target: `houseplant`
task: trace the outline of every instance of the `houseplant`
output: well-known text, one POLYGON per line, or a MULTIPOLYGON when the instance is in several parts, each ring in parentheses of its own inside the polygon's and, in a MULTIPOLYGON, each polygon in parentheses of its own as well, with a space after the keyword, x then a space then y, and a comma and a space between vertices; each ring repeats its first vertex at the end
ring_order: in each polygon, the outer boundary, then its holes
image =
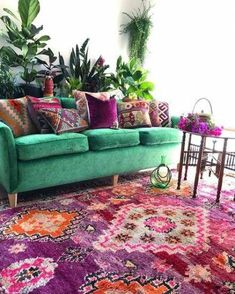
MULTIPOLYGON (((45 68, 37 72, 37 78, 41 79, 43 84, 44 84, 44 92, 45 92, 46 85, 47 87, 49 82, 50 83, 52 88, 52 95, 54 87, 55 89, 59 87, 59 85, 62 81, 64 79, 64 75, 61 69, 62 65, 58 64, 54 64, 57 59, 57 57, 50 48, 49 48, 41 50, 43 51, 40 52, 46 56, 47 56, 47 60, 36 57, 38 63, 42 65, 45 68)), ((63 67, 66 69, 66 66, 63 67)))
POLYGON ((145 58, 147 47, 147 43, 150 35, 151 29, 153 25, 150 13, 151 9, 152 8, 150 4, 147 6, 144 0, 142 0, 142 9, 140 8, 136 11, 131 14, 125 13, 124 14, 130 19, 127 23, 122 25, 121 33, 128 33, 129 35, 129 57, 132 58, 136 58, 140 60, 141 64, 143 64, 145 58))
POLYGON ((42 94, 33 91, 36 86, 31 83, 35 81, 37 75, 37 71, 35 68, 38 63, 37 56, 43 54, 42 49, 47 45, 46 42, 51 38, 47 35, 38 36, 44 26, 36 27, 33 23, 40 10, 40 5, 38 0, 18 0, 18 12, 19 16, 16 16, 13 12, 6 8, 3 10, 8 14, 0 17, 6 27, 6 34, 2 35, 9 44, 9 46, 3 46, 0 50, 0 54, 7 55, 10 68, 11 67, 20 67, 20 77, 25 82, 22 86, 26 94, 30 94, 36 96, 42 94))
POLYGON ((101 56, 94 62, 91 61, 88 56, 88 45, 89 39, 86 39, 80 48, 77 44, 74 50, 73 47, 70 56, 69 62, 69 66, 67 69, 66 67, 63 56, 59 54, 59 59, 61 68, 65 78, 65 87, 69 95, 71 95, 73 90, 77 89, 79 90, 93 92, 104 91, 108 90, 110 85, 108 77, 106 71, 110 66, 104 64, 104 60, 101 56))
POLYGON ((9 68, 7 58, 6 56, 2 56, 1 58, 0 56, 0 99, 4 99, 11 98, 19 96, 23 96, 23 94, 22 89, 17 86, 15 82, 15 79, 9 68))
POLYGON ((116 68, 116 73, 110 75, 110 82, 113 89, 120 89, 125 97, 128 99, 134 99, 139 98, 147 100, 153 99, 152 92, 154 88, 154 84, 147 80, 148 72, 142 68, 137 59, 133 58, 127 63, 123 61, 121 56, 117 59, 116 68))

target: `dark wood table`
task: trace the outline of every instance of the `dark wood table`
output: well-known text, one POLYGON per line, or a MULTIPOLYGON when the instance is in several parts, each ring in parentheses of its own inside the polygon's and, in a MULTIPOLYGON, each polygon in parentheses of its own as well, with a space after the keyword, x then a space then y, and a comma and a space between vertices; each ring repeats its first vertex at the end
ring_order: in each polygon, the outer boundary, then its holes
POLYGON ((227 152, 228 139, 235 139, 235 132, 229 132, 224 131, 221 136, 202 135, 200 134, 182 130, 183 134, 181 146, 180 160, 178 174, 178 178, 177 189, 180 189, 183 167, 185 165, 185 171, 184 180, 188 179, 187 178, 188 167, 191 165, 196 166, 196 171, 194 181, 193 193, 192 197, 196 198, 199 179, 200 173, 202 174, 202 169, 206 166, 210 166, 211 169, 213 165, 216 166, 216 174, 218 178, 217 193, 216 198, 216 202, 220 202, 220 195, 222 187, 224 172, 225 167, 235 171, 235 152, 227 152), (207 147, 207 140, 209 137, 215 141, 222 140, 222 147, 219 151, 214 148, 216 147, 210 148, 207 147), (192 146, 198 146, 194 144, 193 145, 192 140, 194 136, 199 137, 200 143, 197 150, 192 151, 192 146), (219 161, 215 158, 214 154, 219 154, 219 161), (206 160, 209 153, 212 159, 208 161, 206 160), (192 157, 194 158, 193 164, 189 162, 192 157))

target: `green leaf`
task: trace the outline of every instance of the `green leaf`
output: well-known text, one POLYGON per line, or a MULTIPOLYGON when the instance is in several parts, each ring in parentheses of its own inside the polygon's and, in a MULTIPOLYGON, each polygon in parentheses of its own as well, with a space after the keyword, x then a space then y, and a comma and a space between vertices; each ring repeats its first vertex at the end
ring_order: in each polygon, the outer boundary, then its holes
POLYGON ((38 42, 45 42, 51 39, 50 38, 48 35, 44 35, 40 37, 37 41, 38 42))
POLYGON ((133 78, 129 76, 126 78, 125 79, 125 83, 126 83, 132 86, 135 86, 135 82, 133 78))
POLYGON ((25 58, 28 52, 28 47, 25 43, 22 47, 22 53, 25 58))
POLYGON ((144 83, 143 81, 140 85, 140 89, 149 91, 153 91, 154 89, 154 84, 152 82, 146 81, 144 83))
POLYGON ((40 10, 40 4, 38 0, 19 0, 18 5, 18 9, 21 19, 23 28, 24 27, 25 27, 29 28, 34 20, 37 16, 40 10))
POLYGON ((2 9, 14 18, 19 21, 18 17, 10 10, 6 8, 4 8, 2 9))
POLYGON ((142 71, 141 70, 137 70, 133 75, 133 79, 136 81, 140 80, 142 76, 142 71))
POLYGON ((41 26, 37 28, 35 25, 31 24, 31 28, 29 29, 31 29, 32 37, 33 37, 39 33, 43 28, 43 25, 41 25, 41 26))

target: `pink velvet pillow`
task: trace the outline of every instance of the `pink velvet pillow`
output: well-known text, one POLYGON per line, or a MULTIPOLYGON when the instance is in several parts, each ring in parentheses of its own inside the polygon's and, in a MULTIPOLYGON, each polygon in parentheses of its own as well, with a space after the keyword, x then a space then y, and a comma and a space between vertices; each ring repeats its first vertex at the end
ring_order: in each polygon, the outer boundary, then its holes
POLYGON ((76 101, 76 106, 78 110, 80 117, 88 121, 89 120, 88 113, 88 107, 87 103, 86 94, 87 94, 98 100, 105 101, 109 100, 110 98, 110 93, 108 92, 100 92, 96 93, 86 92, 77 90, 73 90, 73 95, 76 101))
POLYGON ((117 128, 118 126, 117 113, 117 103, 115 98, 105 101, 99 100, 88 94, 86 94, 86 98, 88 103, 89 119, 90 127, 91 129, 106 128, 117 128))

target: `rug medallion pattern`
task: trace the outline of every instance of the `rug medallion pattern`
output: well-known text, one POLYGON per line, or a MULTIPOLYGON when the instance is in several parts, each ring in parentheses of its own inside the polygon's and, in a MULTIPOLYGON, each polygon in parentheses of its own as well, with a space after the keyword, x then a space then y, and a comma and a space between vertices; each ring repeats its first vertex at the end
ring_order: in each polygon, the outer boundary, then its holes
POLYGON ((235 294, 235 238, 234 213, 235 203, 233 199, 235 185, 229 181, 223 188, 220 204, 215 204, 216 187, 205 180, 200 181, 199 198, 193 199, 188 194, 189 189, 185 186, 182 195, 172 187, 168 190, 157 190, 149 186, 149 173, 128 177, 123 177, 117 187, 103 186, 89 188, 81 186, 78 190, 67 187, 61 188, 57 195, 41 191, 40 195, 46 195, 44 201, 33 192, 34 201, 22 202, 16 209, 2 208, 0 212, 0 294, 65 294, 157 294, 197 294, 201 293, 224 294, 235 294))

